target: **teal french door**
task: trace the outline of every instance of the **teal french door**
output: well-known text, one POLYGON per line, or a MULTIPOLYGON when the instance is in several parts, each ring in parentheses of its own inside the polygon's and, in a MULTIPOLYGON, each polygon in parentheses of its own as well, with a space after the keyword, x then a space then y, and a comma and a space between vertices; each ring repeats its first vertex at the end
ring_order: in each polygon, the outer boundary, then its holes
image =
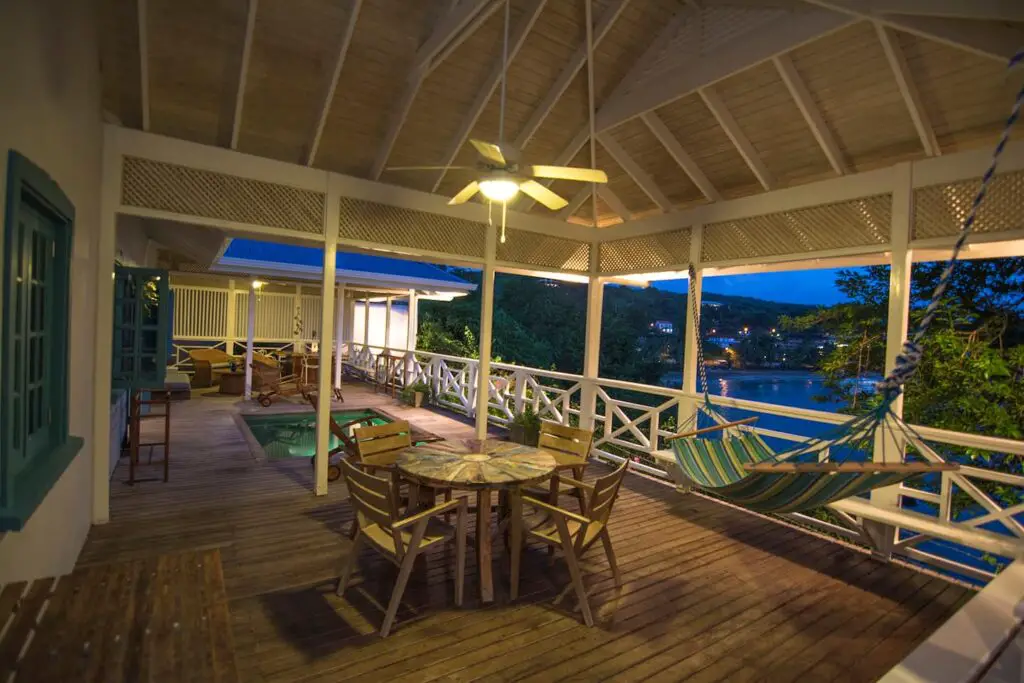
POLYGON ((169 302, 169 287, 167 271, 153 269, 116 266, 114 276, 114 296, 112 382, 113 387, 132 388, 160 388, 164 383, 168 356, 169 302))

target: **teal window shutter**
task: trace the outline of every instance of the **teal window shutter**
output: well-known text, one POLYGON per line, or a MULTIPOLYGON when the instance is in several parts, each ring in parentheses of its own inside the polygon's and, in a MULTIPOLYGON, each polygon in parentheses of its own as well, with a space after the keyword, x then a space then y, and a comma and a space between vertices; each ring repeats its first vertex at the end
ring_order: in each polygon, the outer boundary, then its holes
POLYGON ((164 386, 168 354, 168 341, 170 321, 170 294, 167 271, 155 269, 116 266, 114 276, 114 297, 112 371, 112 385, 117 388, 159 388, 164 386))

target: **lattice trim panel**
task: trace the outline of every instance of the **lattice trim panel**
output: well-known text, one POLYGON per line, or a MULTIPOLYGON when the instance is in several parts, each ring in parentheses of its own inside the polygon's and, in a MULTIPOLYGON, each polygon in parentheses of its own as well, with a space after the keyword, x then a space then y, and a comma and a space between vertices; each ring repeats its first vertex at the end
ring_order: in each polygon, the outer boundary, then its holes
MULTIPOLYGON (((956 235, 961 228, 981 183, 981 179, 953 184, 930 186, 915 191, 915 207, 914 238, 921 239, 956 235)), ((1015 230, 1024 228, 1024 171, 998 175, 993 181, 979 210, 974 228, 976 232, 994 233, 1015 230)))
POLYGON ((714 223, 705 226, 702 247, 702 261, 709 262, 729 261, 754 257, 799 254, 842 248, 886 244, 889 240, 891 217, 891 195, 878 195, 860 199, 790 211, 781 212, 737 220, 714 223))
POLYGON ((167 163, 132 157, 125 157, 123 166, 122 201, 124 205, 247 224, 287 229, 307 233, 322 234, 325 194, 313 191, 167 163))
POLYGON ((691 237, 690 228, 605 242, 600 245, 600 272, 605 273, 647 272, 654 271, 670 266, 686 265, 689 261, 690 241, 691 237))
POLYGON ((344 197, 340 201, 340 238, 430 251, 483 258, 485 250, 485 226, 479 222, 410 209, 406 209, 359 199, 344 197))
POLYGON ((546 267, 572 271, 589 272, 590 248, 588 243, 545 235, 538 233, 522 230, 506 229, 506 242, 497 244, 496 257, 498 261, 546 267))

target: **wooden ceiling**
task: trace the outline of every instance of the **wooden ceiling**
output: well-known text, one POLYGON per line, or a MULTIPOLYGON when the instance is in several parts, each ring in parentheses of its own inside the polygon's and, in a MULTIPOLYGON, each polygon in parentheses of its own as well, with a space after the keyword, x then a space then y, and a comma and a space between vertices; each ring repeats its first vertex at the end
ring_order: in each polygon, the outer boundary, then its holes
MULTIPOLYGON (((985 55, 987 37, 997 44, 1024 32, 1022 17, 935 17, 864 15, 843 9, 841 0, 594 0, 594 82, 596 110, 636 98, 651 103, 599 130, 595 159, 610 179, 596 201, 599 226, 708 202, 740 197, 923 157, 992 143, 1020 81, 1007 75, 998 48, 985 55), (744 63, 742 48, 787 22, 796 25, 829 14, 843 17, 835 27, 758 58, 756 48, 744 63), (701 73, 718 59, 738 66, 694 88, 675 90, 680 74, 701 73)), ((110 119, 129 127, 442 194, 453 194, 472 177, 464 171, 412 173, 386 170, 387 165, 469 164, 475 158, 466 138, 498 139, 503 0, 102 0, 104 107, 110 119)), ((584 0, 509 0, 511 21, 505 135, 533 162, 590 165, 584 0)), ((575 222, 593 223, 593 206, 583 185, 559 180, 550 186, 572 202, 559 216, 575 222)), ((516 208, 548 212, 522 200, 516 208)), ((915 5, 906 0, 874 4, 915 5)))

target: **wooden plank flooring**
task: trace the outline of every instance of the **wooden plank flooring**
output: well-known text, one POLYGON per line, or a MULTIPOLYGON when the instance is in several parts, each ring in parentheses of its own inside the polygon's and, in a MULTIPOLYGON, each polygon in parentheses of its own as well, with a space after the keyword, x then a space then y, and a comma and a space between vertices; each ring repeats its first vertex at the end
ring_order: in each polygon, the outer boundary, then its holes
MULTIPOLYGON (((306 459, 256 461, 234 422, 240 404, 229 398, 197 396, 173 409, 171 480, 127 487, 122 466, 112 478, 111 524, 94 528, 81 557, 80 567, 187 552, 219 554, 240 681, 259 683, 294 681, 704 681, 873 681, 895 664, 973 594, 962 587, 897 566, 880 564, 866 555, 697 496, 682 496, 663 484, 637 476, 628 476, 609 525, 625 584, 615 587, 599 546, 585 558, 585 577, 598 626, 584 627, 571 597, 556 605, 553 599, 569 581, 564 563, 531 546, 525 554, 520 600, 508 601, 507 558, 500 543, 495 543, 495 604, 480 606, 473 550, 468 555, 466 605, 453 607, 454 550, 435 548, 413 574, 392 635, 383 641, 376 636, 398 570, 370 550, 364 551, 355 580, 342 599, 333 595, 335 577, 350 545, 344 534, 352 516, 342 485, 332 484, 328 497, 311 496, 312 470, 306 459)), ((347 385, 345 408, 379 406, 445 438, 472 436, 471 425, 445 415, 399 405, 358 385, 347 385)), ((52 680, 205 680, 206 660, 185 656, 180 669, 142 678, 82 676, 52 680)), ((72 627, 81 622, 97 627, 97 614, 80 608, 64 615, 72 627)), ((604 470, 593 464, 589 478, 604 470)))

